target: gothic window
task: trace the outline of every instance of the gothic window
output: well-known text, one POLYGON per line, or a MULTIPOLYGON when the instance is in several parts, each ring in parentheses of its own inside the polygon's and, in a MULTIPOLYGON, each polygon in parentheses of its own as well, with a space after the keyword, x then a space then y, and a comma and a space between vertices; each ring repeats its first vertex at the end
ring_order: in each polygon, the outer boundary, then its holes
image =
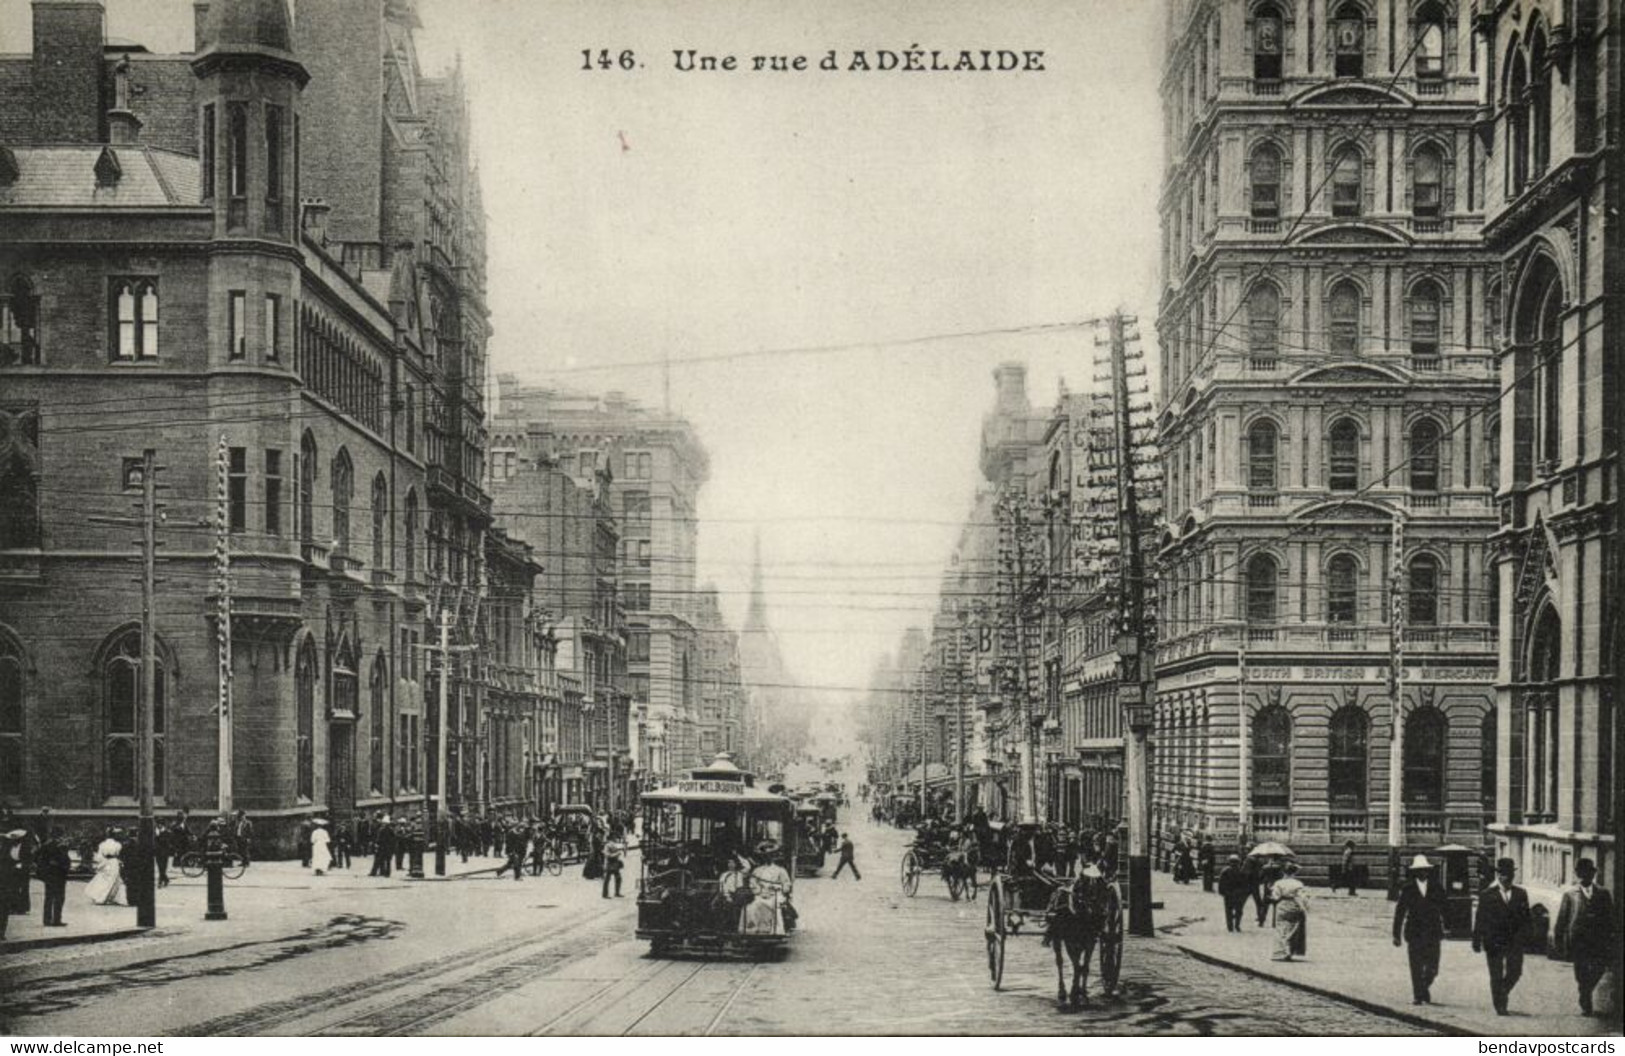
MULTIPOLYGON (((1552 605, 1543 605, 1531 636, 1528 671, 1529 688, 1524 693, 1525 715, 1524 749, 1529 758, 1528 779, 1529 809, 1535 820, 1555 815, 1560 773, 1560 747, 1557 718, 1558 681, 1561 675, 1561 653, 1560 622, 1552 605)), ((1574 757, 1582 757, 1581 745, 1573 745, 1574 757)))
POLYGON ((1562 425, 1563 350, 1561 344, 1562 281, 1549 257, 1538 256, 1517 296, 1517 316, 1515 324, 1515 371, 1518 379, 1515 390, 1514 479, 1520 483, 1531 479, 1536 458, 1545 463, 1555 463, 1560 456, 1562 425))
POLYGON ((1334 156, 1332 164, 1332 192, 1331 213, 1337 217, 1355 217, 1361 215, 1363 203, 1363 156, 1357 147, 1349 146, 1344 148, 1334 156))
POLYGON ((1332 353, 1339 356, 1353 356, 1358 354, 1360 343, 1360 290, 1350 281, 1343 281, 1333 286, 1329 294, 1327 309, 1329 346, 1332 353))
POLYGON ((1481 783, 1480 793, 1482 810, 1487 817, 1495 815, 1498 768, 1498 724, 1496 711, 1492 708, 1483 715, 1480 725, 1481 783))
MULTIPOLYGON (((104 798, 136 798, 139 793, 137 770, 137 712, 141 705, 141 634, 133 629, 119 636, 106 650, 102 664, 102 679, 104 703, 104 798)), ((164 745, 166 725, 167 673, 162 656, 157 655, 155 669, 153 707, 153 795, 164 796, 166 764, 164 745)))
POLYGON ((1417 79, 1436 80, 1445 75, 1445 14, 1437 4, 1428 4, 1418 12, 1416 26, 1415 64, 1417 79))
POLYGON ((351 504, 353 497, 353 465, 346 449, 341 448, 331 467, 332 521, 333 548, 335 553, 349 554, 351 541, 351 504))
POLYGON ((23 660, 20 650, 8 637, 0 635, 0 797, 15 798, 23 794, 24 681, 23 676, 23 660))
POLYGON ((1278 569, 1274 558, 1267 554, 1258 554, 1251 557, 1245 566, 1246 616, 1249 623, 1272 624, 1277 620, 1278 606, 1278 569))
POLYGON ((248 116, 246 104, 230 102, 227 106, 227 177, 228 195, 233 198, 246 197, 248 180, 248 116))
POLYGON ((1260 710, 1253 720, 1252 739, 1252 798, 1254 807, 1266 809, 1289 809, 1290 795, 1292 720, 1285 708, 1275 705, 1260 710))
POLYGON ((1413 492, 1429 493, 1438 491, 1440 482, 1440 448, 1441 432, 1437 423, 1431 419, 1423 418, 1413 425, 1410 438, 1410 487, 1413 492))
POLYGON ((1335 810, 1361 810, 1367 805, 1369 718, 1362 708, 1347 704, 1332 716, 1329 729, 1328 785, 1330 805, 1335 810))
POLYGON ((1278 80, 1282 77, 1283 33, 1283 20, 1279 10, 1273 5, 1265 5, 1254 13, 1254 34, 1253 47, 1254 79, 1269 81, 1278 80))
POLYGON ((1253 425, 1248 432, 1248 490, 1262 493, 1275 491, 1277 487, 1277 448, 1278 432, 1273 422, 1262 420, 1253 425))
POLYGON ((1424 554, 1413 558, 1408 567, 1408 580, 1406 596, 1409 622, 1414 625, 1430 626, 1438 623, 1439 611, 1439 563, 1433 556, 1424 554))
POLYGON ((1345 553, 1333 556, 1327 564, 1327 621, 1333 624, 1354 624, 1357 620, 1358 609, 1357 598, 1358 566, 1353 556, 1345 553))
POLYGON ((1437 369, 1440 346, 1441 295, 1438 286, 1429 280, 1418 284, 1411 293, 1408 306, 1410 317, 1410 342, 1413 370, 1437 369))
POLYGON ((1364 37, 1365 23, 1363 10, 1356 4, 1346 3, 1337 10, 1332 27, 1335 75, 1339 77, 1363 77, 1365 52, 1364 37))
POLYGON ((1444 714, 1436 707, 1424 706, 1413 710, 1404 721, 1402 752, 1403 756, 1402 795, 1405 808, 1427 811, 1441 811, 1443 807, 1446 738, 1447 724, 1444 714))
POLYGON ((13 366, 36 366, 40 364, 38 317, 39 300, 30 281, 19 274, 0 290, 0 367, 13 366))
POLYGON ((1263 144, 1253 152, 1250 167, 1251 189, 1251 214, 1254 218, 1273 219, 1280 217, 1281 209, 1282 160, 1279 150, 1271 144, 1263 144))
POLYGON ((215 191, 217 147, 216 136, 216 106, 210 102, 202 107, 200 140, 201 144, 200 159, 201 191, 203 200, 208 201, 214 197, 215 191))
POLYGON ((296 711, 296 796, 308 801, 314 798, 314 735, 317 668, 316 654, 312 638, 307 635, 300 644, 295 667, 296 711))
POLYGON ((376 475, 373 483, 371 503, 372 527, 372 554, 371 558, 373 569, 380 570, 389 566, 386 547, 389 510, 388 485, 384 476, 381 472, 376 475))
POLYGON ((265 185, 265 220, 267 231, 280 232, 282 225, 282 206, 284 177, 283 150, 285 135, 284 108, 274 105, 266 105, 264 116, 266 180, 265 185))
POLYGON ((114 327, 112 341, 116 358, 129 361, 156 358, 159 353, 159 302, 156 279, 115 279, 110 286, 114 327))
POLYGON ((1359 486, 1360 432, 1358 424, 1350 418, 1341 418, 1333 423, 1327 434, 1328 464, 1327 485, 1330 491, 1340 492, 1357 491, 1359 486))
POLYGON ((417 493, 413 489, 408 492, 405 507, 405 575, 408 582, 416 581, 418 556, 419 512, 417 493))
POLYGON ((1510 197, 1521 192, 1528 178, 1529 144, 1529 130, 1528 73, 1522 48, 1515 40, 1509 50, 1507 75, 1505 79, 1508 122, 1507 178, 1510 197))
POLYGON ((315 486, 317 467, 318 449, 312 434, 307 430, 303 435, 301 443, 298 496, 300 542, 307 547, 314 543, 314 524, 315 486))
POLYGON ((1550 159, 1551 135, 1552 67, 1546 57, 1546 42, 1544 33, 1538 26, 1530 41, 1530 67, 1533 79, 1529 99, 1529 125, 1531 145, 1530 172, 1537 177, 1546 172, 1550 159))
POLYGON ((1412 204, 1414 217, 1429 219, 1441 217, 1443 209, 1444 158, 1439 149, 1431 145, 1426 145, 1417 150, 1413 157, 1413 199, 1412 204))
POLYGON ((38 511, 39 469, 39 414, 33 405, 0 405, 0 497, 0 551, 15 549, 34 549, 40 546, 38 511))

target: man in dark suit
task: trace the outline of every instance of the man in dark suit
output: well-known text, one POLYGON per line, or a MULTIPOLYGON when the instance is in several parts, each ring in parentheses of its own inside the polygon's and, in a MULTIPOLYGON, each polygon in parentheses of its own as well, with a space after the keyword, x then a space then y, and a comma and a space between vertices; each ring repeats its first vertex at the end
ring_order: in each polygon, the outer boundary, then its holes
POLYGON ((1411 881, 1402 888, 1396 904, 1393 926, 1393 944, 1397 947, 1404 943, 1407 947, 1414 1004, 1431 1004, 1430 987, 1438 973, 1442 940, 1444 933, 1444 898, 1441 886, 1432 875, 1431 866, 1425 856, 1417 855, 1411 864, 1411 881))
POLYGON ((1580 859, 1575 868, 1577 884, 1564 893, 1554 929, 1554 939, 1557 956, 1572 958, 1582 1015, 1593 1016, 1593 993, 1604 974, 1617 958, 1613 908, 1611 894, 1596 882, 1597 867, 1591 859, 1580 859))
POLYGON ((1254 887, 1253 881, 1248 878, 1239 855, 1231 855, 1217 878, 1217 888, 1223 902, 1227 931, 1241 932, 1241 921, 1247 900, 1254 887))
POLYGON ((42 882, 44 893, 44 927, 65 927, 62 917, 65 903, 65 895, 71 863, 62 828, 53 828, 48 837, 41 845, 37 861, 37 873, 42 882))
POLYGON ((373 877, 390 878, 392 859, 397 852, 395 830, 388 815, 380 817, 374 829, 372 836, 374 852, 374 860, 369 875, 373 877))
POLYGON ((1511 858, 1500 858, 1496 863, 1496 880, 1479 893, 1471 937, 1473 950, 1485 954, 1490 980, 1492 999, 1497 1014, 1507 1015, 1510 993, 1521 977, 1524 941, 1530 920, 1530 909, 1526 890, 1512 883, 1516 866, 1511 858))

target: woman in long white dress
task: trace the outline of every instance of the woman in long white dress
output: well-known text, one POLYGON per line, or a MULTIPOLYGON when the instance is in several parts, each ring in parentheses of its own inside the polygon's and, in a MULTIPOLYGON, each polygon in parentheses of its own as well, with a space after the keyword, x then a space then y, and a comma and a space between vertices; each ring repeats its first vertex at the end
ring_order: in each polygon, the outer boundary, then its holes
POLYGON ((311 834, 311 855, 315 875, 321 876, 332 866, 331 838, 325 819, 316 819, 314 829, 311 834))
POLYGON ((755 898, 744 908, 743 930, 746 934, 761 935, 782 935, 786 933, 783 911, 793 884, 789 872, 773 860, 779 846, 773 841, 765 841, 758 847, 757 864, 748 877, 748 884, 755 898))
POLYGON ((121 859, 122 845, 115 837, 114 830, 109 830, 105 838, 97 847, 94 854, 95 874, 87 886, 86 895, 94 905, 126 905, 124 884, 121 875, 121 859))
POLYGON ((1276 939, 1272 961, 1291 961, 1296 957, 1306 955, 1307 899, 1307 888, 1296 876, 1298 869, 1296 862, 1289 861, 1284 865, 1284 877, 1275 883, 1271 889, 1270 898, 1275 907, 1275 921, 1276 939))

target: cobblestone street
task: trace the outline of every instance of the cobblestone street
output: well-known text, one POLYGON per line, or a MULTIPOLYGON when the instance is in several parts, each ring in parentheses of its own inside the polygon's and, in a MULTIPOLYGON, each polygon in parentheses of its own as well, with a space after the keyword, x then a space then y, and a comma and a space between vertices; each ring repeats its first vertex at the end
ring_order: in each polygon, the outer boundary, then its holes
POLYGON ((1164 940, 1129 940, 1120 999, 1100 1000, 1078 1013, 1056 1009, 1052 956, 1033 934, 1011 939, 1003 991, 994 992, 986 974, 982 933, 984 903, 953 903, 936 877, 927 875, 914 899, 902 895, 895 876, 905 833, 861 824, 852 829, 865 880, 803 879, 795 891, 804 929, 785 958, 759 963, 649 956, 647 944, 633 939, 634 899, 606 900, 576 873, 515 883, 480 876, 444 883, 381 882, 372 890, 364 878, 306 878, 303 884, 236 890, 231 935, 204 929, 19 955, 0 972, 0 1029, 21 1034, 157 1033, 246 1035, 923 1033, 1132 1034, 1202 1035, 1416 1033, 1410 1025, 1193 959, 1164 940), (453 927, 440 908, 447 898, 464 906, 453 927))

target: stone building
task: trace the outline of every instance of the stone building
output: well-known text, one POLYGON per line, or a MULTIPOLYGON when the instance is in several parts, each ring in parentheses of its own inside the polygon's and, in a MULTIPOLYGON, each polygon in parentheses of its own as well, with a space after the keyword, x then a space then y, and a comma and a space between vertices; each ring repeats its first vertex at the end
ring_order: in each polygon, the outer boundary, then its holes
POLYGON ((1604 885, 1619 891, 1619 663, 1625 649, 1621 636, 1619 525, 1622 329, 1621 171, 1619 5, 1590 0, 1569 2, 1480 3, 1476 61, 1482 77, 1476 143, 1485 156, 1485 240, 1497 259, 1491 287, 1495 349, 1501 385, 1497 530, 1493 538, 1499 649, 1494 843, 1497 855, 1513 857, 1532 896, 1553 908, 1579 857, 1597 862, 1604 885))
POLYGON ((728 626, 722 615, 719 596, 715 587, 709 584, 697 595, 693 616, 700 647, 700 712, 697 722, 697 749, 701 758, 727 752, 742 766, 754 765, 744 753, 744 722, 746 693, 743 681, 738 632, 728 626))
POLYGON ((1480 844, 1494 799, 1495 646, 1489 574, 1496 422, 1484 410, 1495 394, 1496 267, 1483 244, 1487 158, 1474 129, 1479 70, 1468 3, 1389 0, 1186 0, 1173 4, 1163 87, 1167 167, 1162 195, 1161 436, 1169 528, 1161 548, 1154 822, 1164 835, 1180 828, 1287 838, 1293 845, 1387 844, 1389 788, 1400 785, 1404 845, 1480 844), (1385 683, 1395 632, 1404 646, 1401 772, 1389 771, 1395 714, 1385 683))
MULTIPOLYGON (((435 587, 473 614, 486 501, 478 486, 478 407, 459 395, 459 380, 483 371, 482 235, 456 82, 424 78, 411 60, 411 5, 303 3, 297 28, 281 0, 199 3, 195 52, 168 56, 105 38, 100 0, 41 0, 33 5, 33 55, 0 57, 0 419, 0 489, 9 497, 0 527, 0 798, 9 806, 47 805, 85 827, 134 815, 140 596, 132 581, 130 529, 94 524, 88 514, 125 512, 138 494, 142 449, 156 450, 165 508, 162 584, 157 597, 156 793, 161 806, 212 810, 217 802, 217 673, 212 522, 224 516, 232 554, 233 804, 248 811, 268 844, 283 844, 301 817, 418 802, 429 779, 424 594, 435 587), (330 83, 354 75, 348 102, 415 117, 431 148, 376 137, 345 146, 343 174, 391 170, 406 152, 428 149, 436 168, 353 199, 308 148, 350 112, 334 104, 330 83), (353 253, 348 238, 387 213, 393 226, 353 253), (431 223, 424 201, 444 193, 448 210, 431 223), (455 287, 432 306, 436 267, 455 287), (424 531, 438 510, 441 535, 424 531)), ((459 706, 477 727, 478 691, 460 685, 459 706)))
POLYGON ((697 497, 709 474, 709 459, 690 423, 676 414, 649 409, 616 392, 600 397, 543 388, 522 388, 514 377, 498 378, 500 396, 492 427, 493 478, 503 478, 526 463, 549 458, 580 482, 605 471, 608 500, 620 534, 616 569, 619 602, 627 617, 626 685, 632 699, 636 762, 644 781, 655 782, 704 763, 697 748, 699 645, 690 615, 696 590, 697 497))

